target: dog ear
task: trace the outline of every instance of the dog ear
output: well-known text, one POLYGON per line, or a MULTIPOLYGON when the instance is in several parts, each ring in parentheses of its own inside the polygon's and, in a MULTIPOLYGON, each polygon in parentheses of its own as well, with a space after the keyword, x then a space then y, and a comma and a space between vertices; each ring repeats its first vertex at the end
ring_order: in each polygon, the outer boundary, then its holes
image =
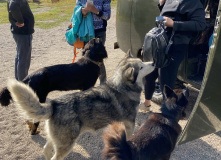
POLYGON ((132 67, 131 67, 127 69, 125 73, 126 73, 127 80, 131 81, 134 85, 134 82, 135 84, 138 74, 139 73, 134 71, 136 70, 132 67))
POLYGON ((173 96, 174 92, 173 91, 169 86, 165 85, 164 86, 164 94, 167 98, 171 98, 173 96))
POLYGON ((127 51, 126 58, 134 58, 130 49, 127 51))

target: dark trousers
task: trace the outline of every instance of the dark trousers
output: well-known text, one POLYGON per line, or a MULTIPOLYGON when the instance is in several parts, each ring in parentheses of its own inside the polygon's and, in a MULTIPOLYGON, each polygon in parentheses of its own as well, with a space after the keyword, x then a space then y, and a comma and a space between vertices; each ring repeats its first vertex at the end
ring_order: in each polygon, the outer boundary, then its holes
POLYGON ((161 91, 163 91, 164 84, 165 85, 167 85, 173 89, 174 87, 175 82, 177 78, 178 69, 180 64, 184 58, 188 48, 188 45, 186 44, 176 44, 172 45, 169 51, 169 53, 173 58, 173 59, 167 67, 161 68, 154 68, 156 69, 144 78, 145 84, 145 99, 150 100, 151 100, 152 97, 155 89, 155 82, 158 77, 160 84, 161 91))
POLYGON ((15 77, 16 79, 21 81, 28 75, 28 71, 30 66, 31 59, 32 41, 32 35, 25 35, 13 34, 13 37, 16 43, 16 47, 17 53, 15 59, 15 77))
MULTIPOLYGON (((104 83, 105 81, 106 83, 106 69, 104 63, 102 63, 102 65, 100 67, 100 71, 101 75, 99 76, 100 84, 104 83)), ((106 31, 102 31, 96 32, 96 29, 95 32, 95 38, 100 38, 103 44, 104 45, 105 45, 106 39, 106 31)), ((85 42, 85 46, 86 44, 88 42, 85 42)))
MULTIPOLYGON (((101 74, 99 77, 100 81, 100 84, 104 83, 106 80, 106 69, 104 63, 100 66, 100 70, 101 74)), ((102 41, 103 45, 105 45, 106 39, 106 31, 98 32, 95 31, 95 38, 100 38, 102 41)))
POLYGON ((96 32, 95 30, 95 38, 100 38, 102 41, 103 45, 105 45, 106 39, 106 31, 96 32))

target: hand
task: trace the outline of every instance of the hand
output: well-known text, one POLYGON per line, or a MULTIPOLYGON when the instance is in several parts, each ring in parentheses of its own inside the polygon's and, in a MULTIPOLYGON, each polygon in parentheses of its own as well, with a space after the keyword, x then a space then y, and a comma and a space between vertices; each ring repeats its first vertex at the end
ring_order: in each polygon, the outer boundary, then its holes
POLYGON ((174 22, 171 18, 167 17, 164 16, 165 22, 165 26, 169 27, 173 27, 174 23, 174 22))
POLYGON ((19 27, 19 28, 24 26, 24 23, 22 23, 16 22, 16 26, 19 27))
POLYGON ((89 11, 88 9, 84 7, 85 8, 81 8, 83 9, 81 10, 83 15, 86 16, 89 11))
POLYGON ((96 14, 96 13, 100 11, 93 5, 95 4, 89 3, 87 1, 86 5, 86 9, 90 11, 91 12, 92 12, 96 14))
POLYGON ((166 0, 159 0, 160 7, 161 6, 165 3, 166 0))

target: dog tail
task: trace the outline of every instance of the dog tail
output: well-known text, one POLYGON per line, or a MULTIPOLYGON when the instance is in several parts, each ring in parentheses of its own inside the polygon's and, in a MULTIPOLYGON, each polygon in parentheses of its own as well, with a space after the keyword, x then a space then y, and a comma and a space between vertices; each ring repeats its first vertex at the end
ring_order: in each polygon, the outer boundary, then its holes
POLYGON ((126 140, 125 126, 121 123, 113 122, 112 124, 107 127, 103 134, 104 146, 103 154, 102 155, 104 159, 113 159, 124 160, 128 160, 132 159, 132 155, 130 146, 129 145, 126 140))
POLYGON ((8 87, 6 87, 2 88, 2 90, 0 92, 0 102, 2 106, 8 106, 10 103, 10 101, 12 98, 8 89, 6 88, 8 87))
POLYGON ((52 114, 52 108, 49 106, 51 105, 46 103, 42 104, 40 103, 38 98, 37 96, 31 88, 27 85, 23 83, 16 80, 9 80, 8 83, 8 88, 10 92, 13 99, 14 100, 18 107, 26 117, 36 120, 44 120, 49 119, 52 114))

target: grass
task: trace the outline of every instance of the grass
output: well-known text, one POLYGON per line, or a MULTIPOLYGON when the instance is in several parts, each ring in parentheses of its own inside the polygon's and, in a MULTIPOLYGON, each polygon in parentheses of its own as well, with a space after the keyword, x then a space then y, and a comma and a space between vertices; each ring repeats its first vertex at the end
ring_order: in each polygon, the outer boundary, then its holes
POLYGON ((1 0, 0 3, 1 1, 0 6, 0 24, 7 23, 9 22, 8 18, 7 5, 6 1, 3 1, 1 0))
MULTIPOLYGON (((76 0, 60 0, 59 2, 55 3, 51 3, 51 0, 40 0, 41 3, 40 4, 34 3, 30 0, 29 4, 32 11, 34 15, 35 19, 35 26, 40 28, 47 29, 58 26, 63 22, 68 21, 71 19, 76 2, 76 0)), ((7 6, 7 2, 4 0, 0 0, 0 24, 9 23, 8 17, 7 6)), ((111 5, 114 6, 117 4, 117 0, 112 0, 111 5)))

